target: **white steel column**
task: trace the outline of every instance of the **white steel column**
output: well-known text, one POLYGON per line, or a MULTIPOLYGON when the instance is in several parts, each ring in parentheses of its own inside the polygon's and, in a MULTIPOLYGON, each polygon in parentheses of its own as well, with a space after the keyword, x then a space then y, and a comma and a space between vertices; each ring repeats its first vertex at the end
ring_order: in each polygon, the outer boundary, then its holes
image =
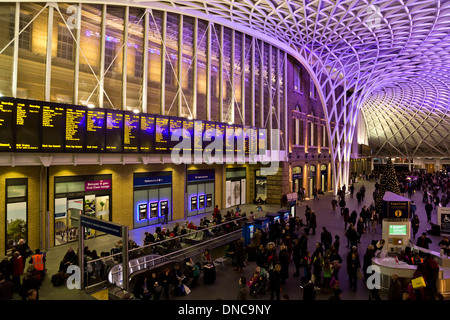
POLYGON ((198 18, 194 18, 194 24, 193 45, 193 58, 191 67, 192 69, 193 92, 192 108, 191 110, 193 119, 197 119, 197 91, 198 81, 197 77, 198 57, 198 18))
POLYGON ((251 77, 250 75, 251 87, 251 126, 255 126, 256 124, 255 101, 256 103, 255 90, 255 55, 256 39, 254 38, 252 39, 251 54, 251 62, 250 66, 251 70, 251 77))
POLYGON ((245 35, 246 34, 242 33, 241 44, 241 102, 240 104, 242 125, 245 125, 246 114, 245 113, 245 47, 245 35))
POLYGON ((104 87, 105 65, 105 58, 106 24, 106 18, 107 6, 105 3, 102 8, 101 28, 100 51, 100 66, 99 70, 100 74, 98 90, 98 106, 99 108, 103 108, 104 100, 104 87))
POLYGON ((16 1, 15 8, 15 12, 14 19, 15 23, 14 28, 14 40, 15 38, 14 44, 13 55, 12 78, 12 86, 11 88, 12 92, 12 96, 16 98, 17 96, 18 71, 18 61, 19 43, 20 21, 20 3, 16 1))
POLYGON ((234 122, 235 110, 235 33, 234 29, 232 29, 231 38, 231 57, 230 61, 231 67, 230 73, 231 87, 231 112, 227 112, 229 113, 229 118, 225 119, 228 123, 229 121, 234 122))
POLYGON ((224 122, 223 111, 223 86, 225 82, 224 81, 223 77, 224 49, 224 28, 221 24, 220 28, 219 49, 219 120, 220 122, 224 122))
POLYGON ((163 115, 165 114, 165 84, 166 62, 166 53, 167 23, 167 12, 163 11, 162 21, 162 25, 161 42, 162 43, 161 50, 161 72, 160 81, 161 85, 160 100, 160 114, 163 115))
POLYGON ((284 66, 283 83, 284 87, 283 89, 284 111, 284 126, 283 130, 284 134, 285 154, 285 159, 287 162, 289 150, 288 143, 289 130, 288 129, 288 102, 287 87, 288 57, 286 52, 284 52, 284 66))
POLYGON ((127 106, 127 66, 128 58, 127 60, 128 54, 128 38, 129 34, 128 30, 129 18, 129 6, 125 6, 124 21, 123 19, 124 26, 123 39, 124 39, 122 63, 122 110, 125 110, 127 106))
POLYGON ((183 15, 179 15, 179 19, 178 42, 178 75, 177 98, 177 114, 180 118, 182 115, 182 111, 183 89, 183 54, 183 15))
POLYGON ((206 98, 207 120, 210 121, 211 119, 211 40, 212 30, 211 30, 213 26, 212 22, 209 22, 207 32, 207 47, 206 68, 206 98))
POLYGON ((147 113, 147 103, 148 73, 148 47, 149 25, 149 13, 147 9, 144 14, 144 18, 143 39, 143 50, 142 73, 141 96, 141 101, 142 105, 141 109, 143 113, 147 113))
POLYGON ((264 103, 264 42, 261 41, 260 46, 260 76, 259 74, 260 80, 260 89, 259 87, 260 95, 260 119, 261 127, 265 128, 264 124, 265 124, 264 103))
MULTIPOLYGON (((79 94, 79 76, 80 72, 79 70, 80 54, 80 50, 77 45, 75 49, 74 56, 74 79, 73 98, 73 102, 74 104, 78 104, 79 94)), ((77 6, 77 10, 76 25, 74 32, 75 32, 75 42, 80 45, 81 35, 81 16, 82 4, 78 2, 77 6)))
POLYGON ((45 78, 44 101, 50 101, 51 87, 51 74, 52 52, 52 45, 53 27, 54 7, 58 5, 54 3, 49 3, 48 8, 48 12, 47 35, 47 48, 46 53, 45 74, 45 78))

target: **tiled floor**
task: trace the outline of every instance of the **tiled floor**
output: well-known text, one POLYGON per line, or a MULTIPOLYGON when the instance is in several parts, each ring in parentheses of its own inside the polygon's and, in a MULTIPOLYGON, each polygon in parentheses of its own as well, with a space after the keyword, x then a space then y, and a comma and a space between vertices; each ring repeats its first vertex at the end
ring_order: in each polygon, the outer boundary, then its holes
MULTIPOLYGON (((333 235, 339 235, 341 240, 340 254, 344 261, 339 275, 343 300, 367 300, 369 293, 363 282, 358 283, 358 289, 356 293, 349 291, 345 260, 349 249, 346 248, 347 241, 344 235, 344 224, 338 207, 335 211, 332 210, 331 201, 334 197, 330 191, 316 200, 308 200, 298 207, 297 213, 303 220, 306 204, 316 211, 318 226, 315 235, 309 235, 308 246, 311 252, 315 246, 316 242, 320 241, 320 234, 324 225, 333 235)), ((203 284, 200 278, 200 285, 192 290, 188 296, 182 297, 173 297, 173 299, 200 300, 220 299, 225 300, 234 300, 237 294, 239 277, 243 275, 250 279, 256 266, 255 262, 249 262, 244 270, 243 274, 238 274, 231 265, 229 260, 221 267, 217 267, 217 275, 215 283, 210 285, 203 284)), ((40 300, 95 300, 95 296, 90 295, 81 290, 70 290, 63 286, 55 288, 51 285, 50 276, 45 279, 40 291, 40 300)), ((54 274, 58 270, 59 263, 69 246, 76 248, 78 243, 51 248, 47 254, 47 263, 48 275, 54 274)), ((364 203, 358 204, 356 197, 352 199, 349 194, 345 197, 350 211, 355 210, 359 213, 363 205, 368 206, 373 201, 372 194, 374 187, 374 182, 362 181, 355 184, 356 191, 364 184, 367 190, 364 203)), ((301 299, 300 277, 292 277, 294 266, 291 262, 289 273, 290 276, 283 288, 283 293, 288 294, 291 300, 301 299)), ((111 236, 103 236, 98 238, 85 241, 87 245, 98 252, 109 250, 118 239, 111 236)), ((421 221, 418 235, 430 227, 426 222, 424 207, 421 201, 422 193, 416 193, 412 198, 418 206, 417 212, 421 221)), ((381 226, 378 226, 377 233, 364 234, 358 247, 362 262, 362 258, 369 242, 381 239, 381 226)), ((142 244, 145 231, 153 232, 156 226, 132 230, 130 230, 130 236, 138 245, 142 244)), ((432 243, 430 249, 438 251, 438 243, 442 237, 431 235, 432 243)), ((277 212, 281 207, 268 205, 263 207, 265 212, 277 212)), ((256 211, 254 205, 245 205, 240 208, 245 211, 256 211)), ((222 249, 213 250, 213 257, 217 258, 222 255, 222 249)), ((317 300, 328 300, 329 295, 318 293, 317 300)), ((204 215, 190 218, 188 219, 197 224, 204 215)), ((171 228, 177 222, 183 223, 186 221, 173 221, 166 227, 171 228)), ((436 223, 436 211, 433 211, 432 223, 436 223)), ((258 299, 270 299, 269 295, 258 297, 258 299)), ((382 293, 382 299, 386 294, 382 293)))

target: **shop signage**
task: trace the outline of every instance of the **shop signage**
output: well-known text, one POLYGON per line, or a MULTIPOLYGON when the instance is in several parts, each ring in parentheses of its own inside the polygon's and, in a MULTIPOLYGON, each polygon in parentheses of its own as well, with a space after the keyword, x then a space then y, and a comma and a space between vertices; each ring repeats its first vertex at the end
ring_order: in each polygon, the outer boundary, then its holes
POLYGON ((444 207, 439 207, 438 210, 438 216, 440 216, 439 223, 440 221, 441 232, 444 233, 450 233, 450 208, 444 207))
POLYGON ((188 182, 206 181, 209 180, 215 180, 215 172, 213 171, 209 172, 199 173, 192 174, 188 174, 188 182))
POLYGON ((155 186, 155 185, 170 184, 172 183, 172 176, 170 175, 164 175, 166 176, 161 176, 141 177, 135 177, 134 180, 134 187, 155 186))
POLYGON ((92 181, 85 181, 85 191, 107 190, 111 189, 111 180, 96 180, 92 181))
POLYGON ((80 225, 83 227, 89 228, 115 236, 120 237, 122 236, 122 228, 120 225, 95 218, 83 215, 80 215, 80 225))
POLYGON ((302 173, 294 173, 293 175, 292 173, 292 178, 293 180, 298 179, 302 179, 303 177, 302 173))
POLYGON ((410 219, 410 200, 390 192, 386 192, 385 196, 383 198, 383 217, 386 217, 390 219, 410 219))

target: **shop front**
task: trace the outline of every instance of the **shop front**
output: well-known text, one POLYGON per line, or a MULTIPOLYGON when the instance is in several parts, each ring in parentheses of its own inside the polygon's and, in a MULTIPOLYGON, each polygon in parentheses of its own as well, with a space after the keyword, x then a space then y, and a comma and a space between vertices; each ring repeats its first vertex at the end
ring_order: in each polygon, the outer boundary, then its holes
POLYGON ((259 170, 255 170, 255 200, 257 203, 259 199, 260 200, 264 202, 267 201, 267 176, 261 174, 261 170, 257 169, 259 170))
MULTIPOLYGON (((79 176, 63 177, 55 177, 54 213, 54 236, 55 246, 64 244, 78 240, 79 219, 82 214, 111 222, 111 210, 112 188, 111 184, 112 178, 109 174, 107 175, 79 176)), ((88 239, 94 237, 104 234, 100 232, 86 228, 85 235, 88 239)))
POLYGON ((326 192, 328 189, 328 170, 327 165, 321 165, 321 190, 322 192, 326 192))
POLYGON ((133 182, 133 228, 139 228, 164 222, 165 209, 167 211, 167 221, 172 221, 172 172, 167 172, 138 173, 134 173, 133 182))
POLYGON ((227 168, 226 171, 226 208, 238 205, 245 204, 246 202, 246 168, 227 168))
POLYGON ((212 213, 214 209, 215 198, 215 170, 188 170, 187 173, 187 216, 195 216, 197 215, 211 212, 212 213))
POLYGON ((300 194, 301 188, 303 188, 303 175, 302 168, 299 166, 297 166, 292 168, 292 192, 294 192, 298 194, 300 194))
POLYGON ((309 190, 309 196, 312 197, 313 197, 313 192, 317 187, 317 177, 316 166, 314 165, 310 165, 310 173, 309 190))

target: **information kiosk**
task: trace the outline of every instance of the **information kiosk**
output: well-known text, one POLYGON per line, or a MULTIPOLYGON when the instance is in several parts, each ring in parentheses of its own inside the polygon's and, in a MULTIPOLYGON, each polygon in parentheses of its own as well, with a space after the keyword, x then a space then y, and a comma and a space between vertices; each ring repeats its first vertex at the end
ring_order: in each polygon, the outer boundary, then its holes
POLYGON ((270 218, 268 217, 257 217, 259 218, 255 218, 254 221, 255 228, 261 230, 268 230, 270 225, 270 218))
POLYGON ((382 225, 382 236, 386 243, 385 248, 388 254, 395 254, 403 250, 407 244, 409 245, 411 225, 410 222, 410 199, 398 195, 391 192, 386 192, 383 198, 382 216, 384 217, 382 225))
POLYGON ((268 213, 267 216, 269 218, 270 224, 275 224, 277 220, 280 224, 280 215, 277 213, 268 213))
POLYGON ((290 211, 287 209, 284 210, 280 210, 277 212, 280 217, 280 219, 284 219, 287 223, 289 219, 290 211))
POLYGON ((255 231, 255 227, 253 223, 254 222, 246 222, 242 229, 243 231, 244 245, 247 246, 251 243, 251 238, 252 240, 255 231))

